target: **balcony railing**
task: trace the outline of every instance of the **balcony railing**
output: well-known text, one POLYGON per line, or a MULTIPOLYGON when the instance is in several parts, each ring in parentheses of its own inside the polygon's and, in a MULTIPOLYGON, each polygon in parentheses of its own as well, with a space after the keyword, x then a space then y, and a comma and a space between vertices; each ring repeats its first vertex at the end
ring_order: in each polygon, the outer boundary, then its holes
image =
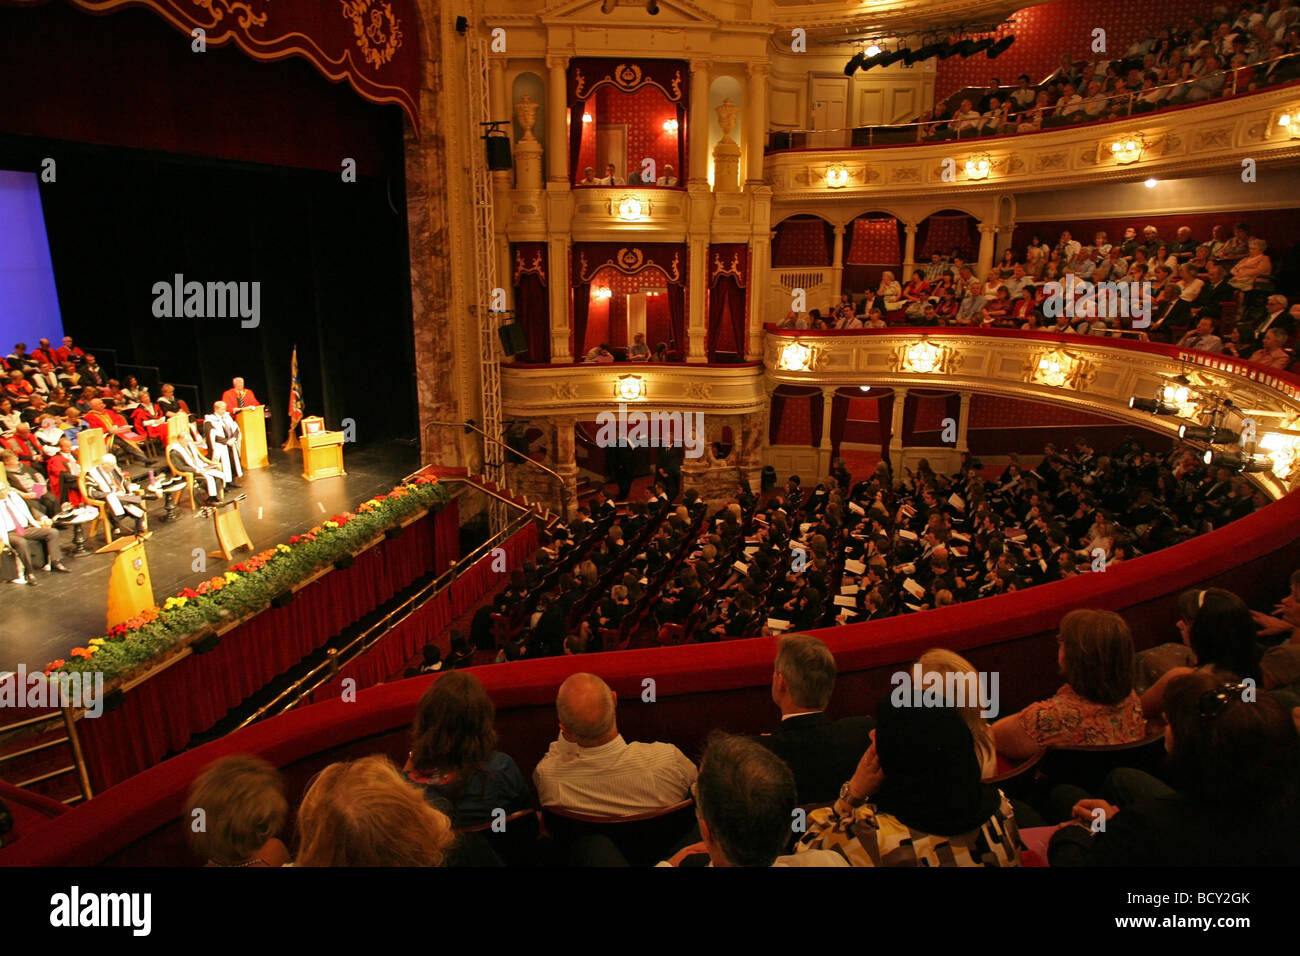
POLYGON ((768 132, 767 153, 820 149, 868 148, 973 139, 1047 131, 1064 127, 1123 120, 1152 113, 1157 114, 1294 85, 1299 81, 1252 90, 1247 88, 1257 69, 1273 62, 1300 61, 1300 54, 1288 54, 1245 67, 1233 68, 1154 87, 1150 90, 1127 91, 1105 97, 1103 107, 1096 113, 1076 112, 1082 119, 1051 122, 1058 106, 1034 107, 1013 111, 1004 106, 1003 123, 985 132, 983 115, 977 120, 959 120, 952 117, 906 123, 823 130, 802 129, 768 132), (1187 103, 1159 105, 1161 101, 1190 89, 1196 82, 1211 76, 1223 76, 1222 92, 1206 99, 1187 103), (1021 120, 1039 111, 1043 111, 1036 126, 1020 130, 1021 120))

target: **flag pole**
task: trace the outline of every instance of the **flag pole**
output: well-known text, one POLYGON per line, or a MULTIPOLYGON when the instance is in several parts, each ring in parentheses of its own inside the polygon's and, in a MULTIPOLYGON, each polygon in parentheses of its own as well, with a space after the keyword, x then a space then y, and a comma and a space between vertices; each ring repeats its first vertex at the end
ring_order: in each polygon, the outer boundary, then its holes
POLYGON ((297 432, 297 427, 302 417, 303 403, 301 385, 299 380, 296 342, 292 350, 291 364, 291 383, 288 408, 289 416, 289 429, 287 438, 281 450, 288 451, 299 447, 297 432))

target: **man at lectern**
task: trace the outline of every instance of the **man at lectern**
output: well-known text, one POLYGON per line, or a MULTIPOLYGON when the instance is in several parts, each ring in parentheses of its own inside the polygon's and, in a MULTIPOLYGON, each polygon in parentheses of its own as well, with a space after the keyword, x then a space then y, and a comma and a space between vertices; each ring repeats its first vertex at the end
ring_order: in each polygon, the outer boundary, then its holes
POLYGON ((211 452, 212 459, 221 469, 223 479, 228 487, 236 489, 240 487, 234 480, 243 475, 239 452, 241 433, 239 427, 229 413, 227 404, 223 401, 217 401, 213 407, 213 413, 205 417, 203 427, 203 436, 211 452))
POLYGON ((33 515, 26 502, 17 491, 7 487, 0 496, 0 541, 6 541, 15 554, 18 564, 19 575, 11 583, 35 585, 36 562, 31 550, 34 542, 40 542, 45 548, 46 561, 42 569, 46 571, 69 572, 59 559, 61 554, 60 532, 52 527, 51 519, 44 517, 38 518, 33 515))
POLYGON ((118 534, 140 534, 147 530, 147 517, 144 500, 139 494, 140 488, 132 483, 118 468, 116 456, 105 453, 98 466, 88 470, 86 474, 86 488, 91 498, 107 502, 109 518, 118 534))
MULTIPOLYGON (((232 388, 226 390, 221 397, 230 412, 236 412, 244 408, 262 405, 251 389, 246 389, 244 379, 236 376, 232 381, 232 388)), ((269 407, 264 412, 269 418, 269 407)))

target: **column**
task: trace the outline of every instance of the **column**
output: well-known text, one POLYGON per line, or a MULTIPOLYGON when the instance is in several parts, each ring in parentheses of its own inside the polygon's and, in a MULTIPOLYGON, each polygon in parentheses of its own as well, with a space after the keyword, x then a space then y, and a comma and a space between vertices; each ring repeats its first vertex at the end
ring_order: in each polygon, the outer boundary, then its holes
POLYGON ((963 390, 960 394, 960 407, 958 423, 956 450, 960 453, 969 452, 968 437, 968 425, 972 393, 963 390))
POLYGON ((745 361, 761 360, 764 353, 763 325, 767 317, 769 294, 771 243, 770 233, 763 235, 754 234, 750 241, 749 280, 746 295, 748 340, 745 361))
POLYGON ((743 136, 745 143, 746 191, 764 182, 763 166, 767 127, 767 83, 770 67, 767 63, 751 63, 748 68, 748 83, 746 88, 743 136))
POLYGON ((707 311, 706 302, 709 248, 709 236, 692 233, 688 235, 687 344, 687 362, 703 363, 707 361, 707 311))
POLYGON ((978 226, 980 234, 980 244, 975 273, 981 280, 985 279, 993 265, 994 257, 994 249, 997 227, 996 223, 980 222, 978 226))
POLYGON ((905 244, 902 269, 903 274, 900 278, 901 282, 905 283, 911 279, 911 273, 916 269, 916 260, 915 239, 919 224, 913 222, 904 223, 905 235, 905 244))
POLYGON ((847 228, 843 225, 835 225, 833 229, 834 235, 833 245, 832 282, 832 292, 834 301, 838 302, 838 298, 843 288, 844 254, 844 237, 847 228))
POLYGON ((830 473, 832 453, 831 431, 833 398, 838 390, 838 386, 823 386, 821 390, 823 398, 823 407, 821 441, 818 451, 819 479, 830 473))
MULTIPOLYGON (((758 491, 763 464, 763 449, 766 445, 768 421, 768 412, 752 412, 742 416, 740 431, 736 437, 740 444, 739 466, 743 481, 747 482, 753 491, 758 491)), ((768 408, 770 409, 771 392, 768 392, 768 408)))
POLYGON ((547 266, 549 275, 548 280, 549 312, 551 339, 551 363, 567 363, 573 360, 572 348, 580 348, 580 343, 571 346, 570 272, 569 257, 569 235, 553 235, 549 237, 547 266))
POLYGON ((711 61, 698 61, 692 60, 690 64, 691 76, 687 123, 688 175, 682 179, 688 185, 707 186, 708 175, 709 110, 711 61))
POLYGON ((549 156, 548 167, 550 182, 568 184, 568 155, 569 141, 567 123, 567 57, 548 56, 547 60, 550 76, 548 87, 547 118, 548 137, 546 147, 549 156))
POLYGON ((578 501, 577 485, 578 473, 575 444, 575 427, 576 419, 572 417, 554 417, 555 439, 553 443, 555 466, 554 470, 563 478, 564 488, 563 501, 559 508, 566 521, 573 520, 576 516, 578 501))
POLYGON ((892 410, 891 431, 891 436, 889 448, 889 456, 895 479, 901 481, 903 474, 903 464, 902 460, 903 444, 903 417, 908 389, 895 387, 894 392, 894 405, 892 410))

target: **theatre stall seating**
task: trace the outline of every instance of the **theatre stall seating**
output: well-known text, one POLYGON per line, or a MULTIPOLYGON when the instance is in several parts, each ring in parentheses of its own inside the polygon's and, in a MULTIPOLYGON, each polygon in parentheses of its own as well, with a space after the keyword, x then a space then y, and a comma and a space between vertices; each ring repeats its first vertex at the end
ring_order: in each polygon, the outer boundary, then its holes
MULTIPOLYGON (((840 673, 830 711, 836 715, 866 712, 891 687, 890 676, 931 647, 948 647, 965 655, 979 670, 1000 672, 1001 713, 1010 713, 1057 690, 1055 627, 1065 610, 1078 606, 1119 611, 1131 625, 1139 649, 1175 639, 1176 597, 1183 588, 1214 585, 1232 590, 1250 602, 1285 589, 1287 577, 1300 560, 1300 494, 1293 494, 1227 527, 1108 572, 1077 577, 1024 591, 906 617, 816 631, 836 655, 840 673)), ((355 702, 326 701, 257 724, 165 762, 114 787, 0 852, 0 865, 173 865, 191 863, 181 822, 183 796, 201 769, 213 760, 232 753, 256 753, 284 770, 294 807, 312 775, 331 762, 382 752, 402 763, 409 748, 409 728, 417 702, 432 678, 419 676, 363 691, 355 702)), ((779 716, 769 697, 774 638, 756 639, 553 658, 479 668, 475 671, 495 702, 501 750, 511 753, 527 776, 557 732, 554 708, 555 691, 565 676, 584 669, 601 675, 619 695, 619 728, 628 740, 669 740, 697 759, 704 736, 715 727, 748 734, 769 731, 779 716)))

